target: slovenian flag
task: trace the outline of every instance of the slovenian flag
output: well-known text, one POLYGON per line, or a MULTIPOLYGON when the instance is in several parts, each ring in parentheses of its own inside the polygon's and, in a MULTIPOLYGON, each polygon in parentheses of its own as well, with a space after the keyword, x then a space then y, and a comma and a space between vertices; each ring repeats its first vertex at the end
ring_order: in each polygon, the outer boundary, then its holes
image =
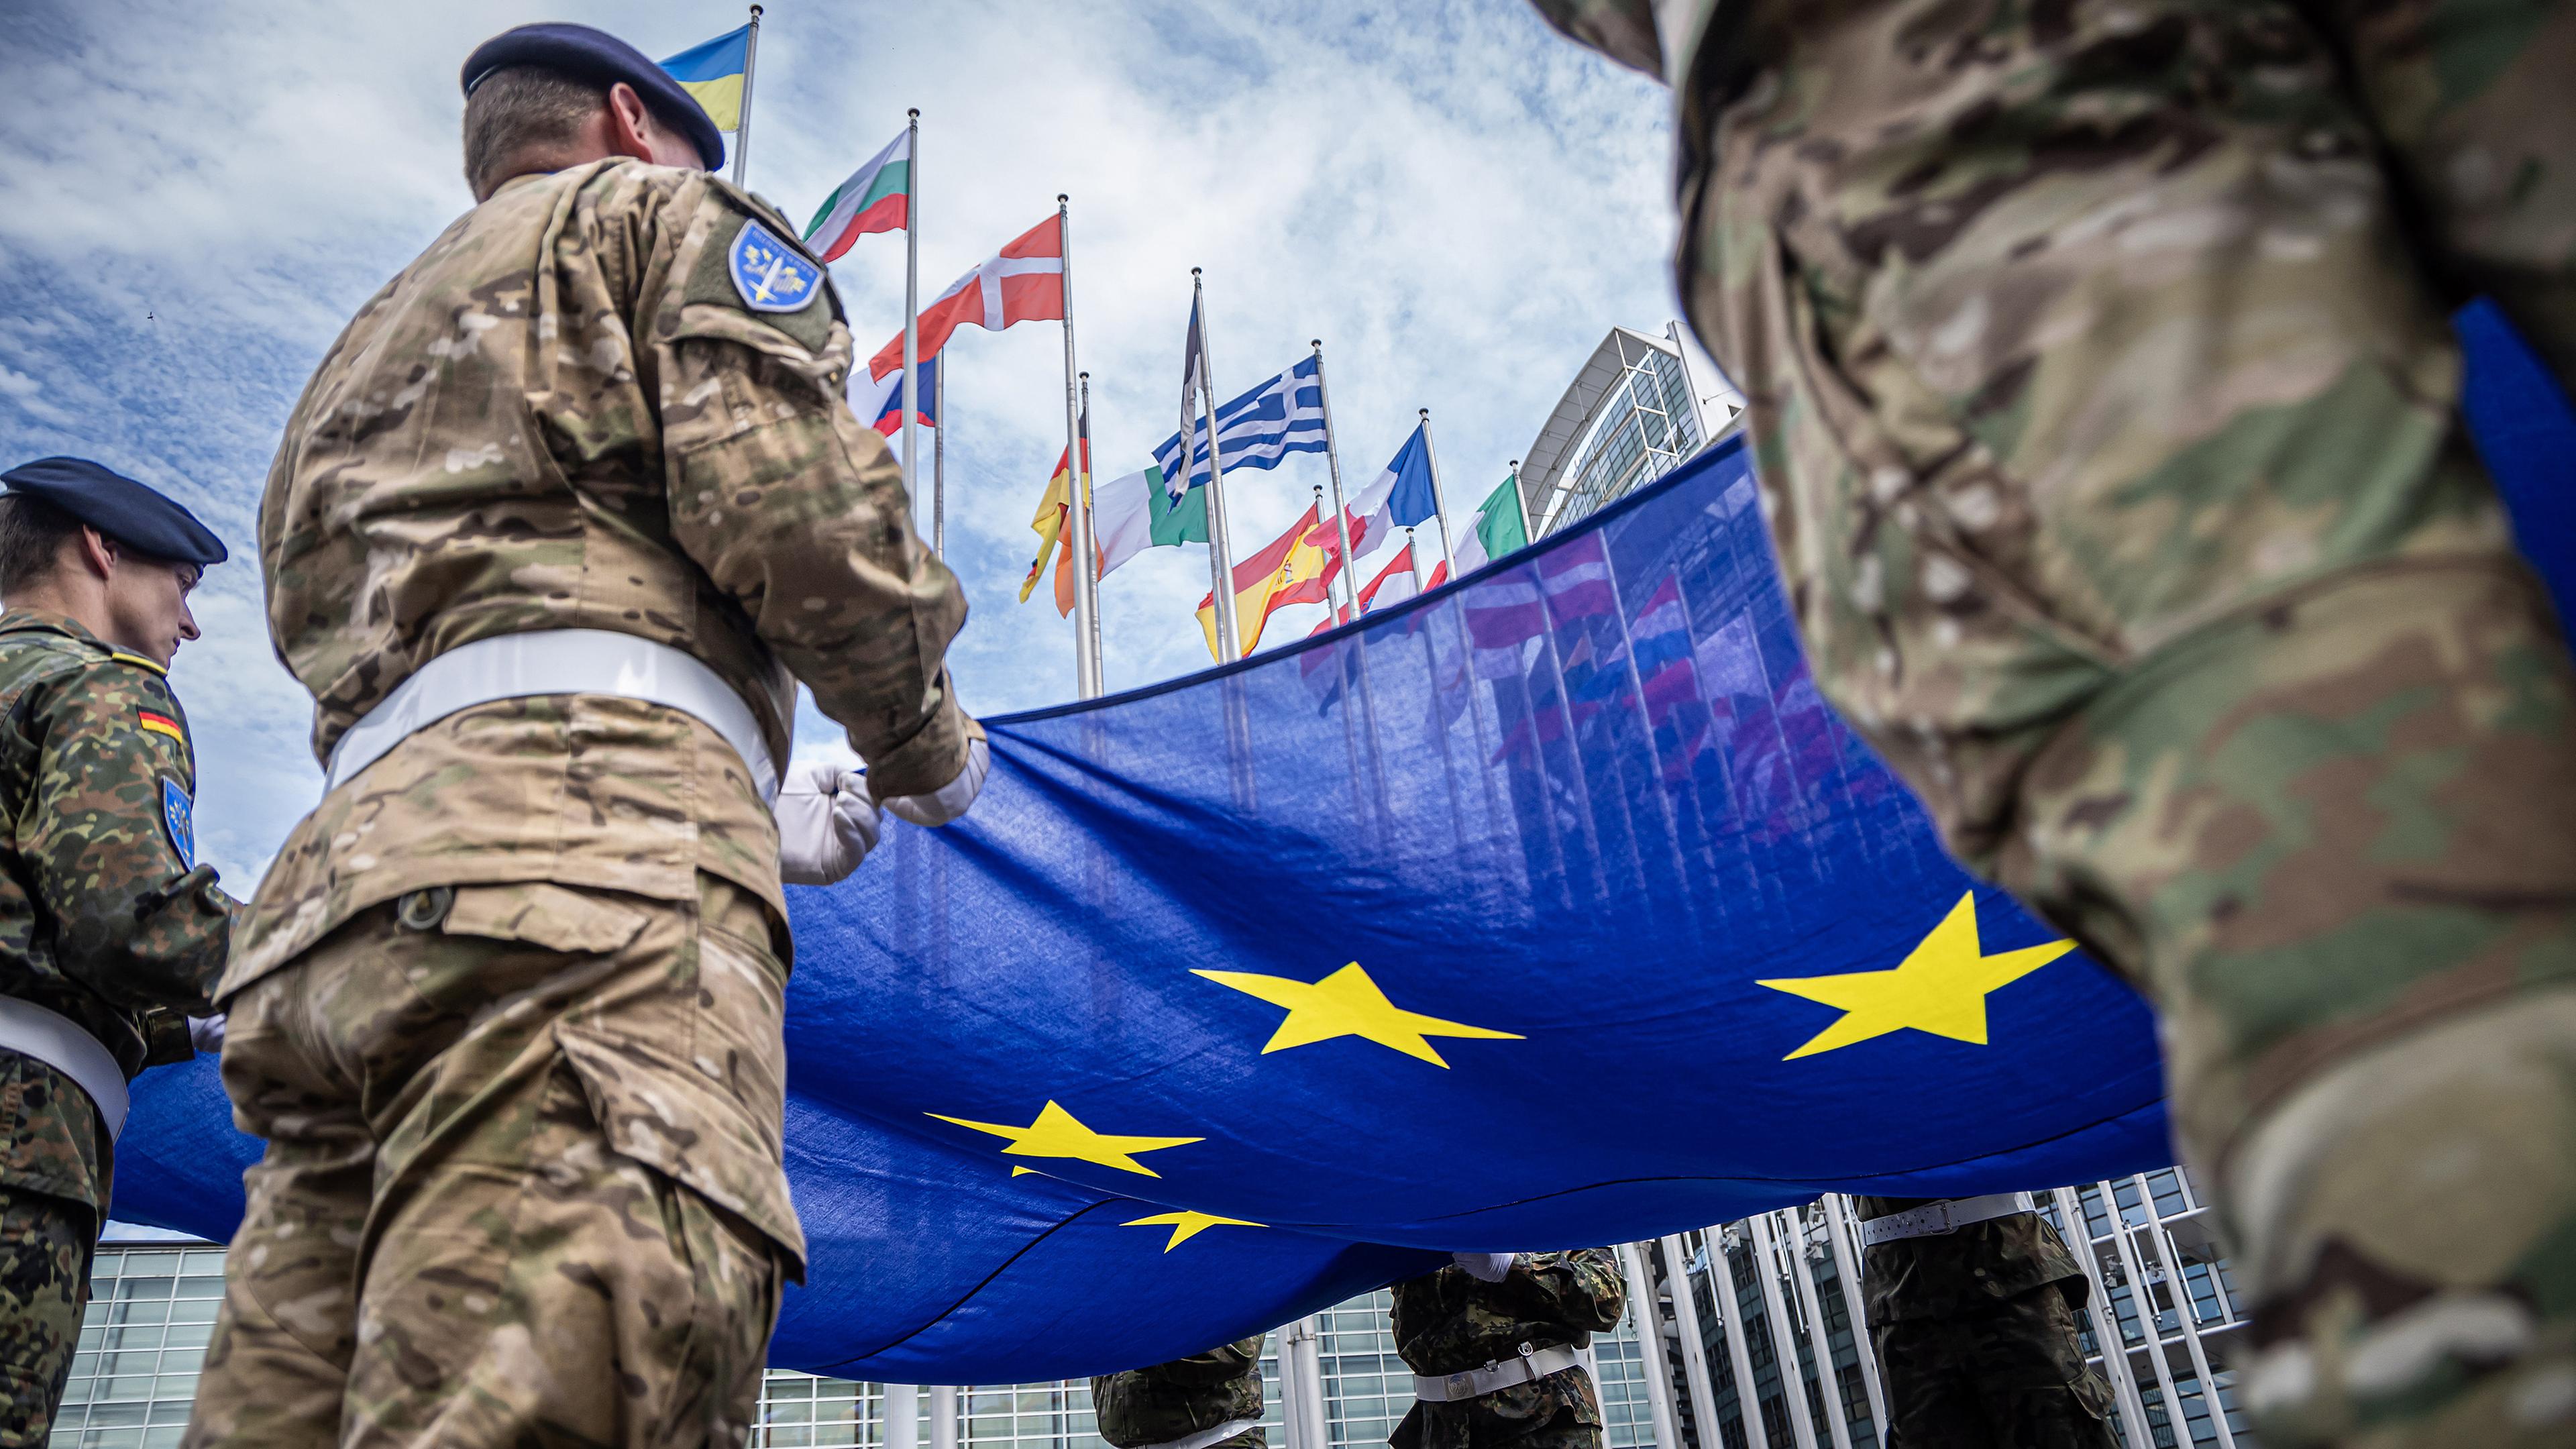
POLYGON ((743 92, 749 57, 751 29, 748 25, 660 61, 660 66, 700 104, 720 132, 735 133, 741 129, 743 92))
POLYGON ((827 197, 804 232, 804 240, 828 263, 847 253, 859 235, 903 229, 908 225, 908 194, 911 165, 911 131, 909 127, 842 183, 827 197))

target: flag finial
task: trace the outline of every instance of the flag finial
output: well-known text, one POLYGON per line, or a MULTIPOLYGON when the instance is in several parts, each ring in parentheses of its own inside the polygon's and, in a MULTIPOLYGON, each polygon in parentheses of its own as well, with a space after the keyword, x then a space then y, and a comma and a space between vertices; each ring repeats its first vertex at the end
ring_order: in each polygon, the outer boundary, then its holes
POLYGON ((1310 339, 1310 346, 1317 351, 1320 351, 1322 344, 1320 339, 1310 339))
POLYGON ((908 119, 917 120, 921 113, 919 108, 908 108, 907 113, 908 119))
POLYGON ((1427 421, 1428 413, 1428 408, 1422 408, 1418 410, 1418 416, 1427 421))
POLYGON ((1201 268, 1195 266, 1191 268, 1191 275, 1196 278, 1201 276, 1201 268))

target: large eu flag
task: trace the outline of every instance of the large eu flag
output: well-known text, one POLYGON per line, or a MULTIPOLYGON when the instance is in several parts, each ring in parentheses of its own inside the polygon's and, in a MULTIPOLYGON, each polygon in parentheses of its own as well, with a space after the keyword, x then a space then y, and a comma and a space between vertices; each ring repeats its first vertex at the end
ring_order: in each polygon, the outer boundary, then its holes
MULTIPOLYGON (((1017 1382, 1152 1363, 1269 1326, 1439 1261, 1439 1250, 1540 1248, 1641 1238, 1842 1190, 1929 1196, 2046 1187, 2170 1162, 2150 1016, 2127 987, 1944 856, 1916 803, 1824 705, 1795 643, 1740 446, 1730 441, 1576 528, 1431 595, 1275 653, 1095 704, 990 720, 996 771, 972 814, 939 832, 892 823, 878 853, 842 887, 791 892, 799 962, 788 1000, 790 1174, 814 1250, 808 1286, 789 1296, 774 1357, 790 1367, 911 1382, 1017 1382)), ((241 1210, 237 1171, 258 1145, 231 1133, 210 1063, 146 1075, 119 1156, 118 1215, 224 1237, 241 1210)), ((2481 424, 2509 501, 2563 506, 2570 422, 2517 404, 2481 424)), ((2565 537, 2525 536, 2545 569, 2565 564, 2565 537)), ((2515 361, 2490 339, 2474 356, 2482 378, 2515 361)))

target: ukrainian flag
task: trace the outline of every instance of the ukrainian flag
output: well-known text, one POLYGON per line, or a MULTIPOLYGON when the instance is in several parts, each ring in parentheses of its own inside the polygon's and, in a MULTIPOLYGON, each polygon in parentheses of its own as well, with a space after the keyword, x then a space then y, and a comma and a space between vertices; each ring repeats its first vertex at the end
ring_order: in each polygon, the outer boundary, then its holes
POLYGON ((749 56, 751 29, 748 25, 660 61, 661 66, 702 105, 719 131, 733 133, 740 130, 742 101, 749 56))

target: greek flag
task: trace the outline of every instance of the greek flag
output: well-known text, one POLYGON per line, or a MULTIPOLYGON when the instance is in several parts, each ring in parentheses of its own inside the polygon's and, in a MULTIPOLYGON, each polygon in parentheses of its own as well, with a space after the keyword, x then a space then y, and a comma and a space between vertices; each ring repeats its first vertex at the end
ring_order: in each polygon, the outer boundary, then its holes
MULTIPOLYGON (((1230 473, 1239 469, 1272 469, 1288 453, 1326 451, 1327 429, 1316 360, 1310 356, 1216 410, 1222 467, 1230 473)), ((1210 478, 1207 418, 1196 418, 1192 466, 1186 487, 1203 486, 1210 478)), ((1182 441, 1178 432, 1156 449, 1155 458, 1176 498, 1181 490, 1170 482, 1183 476, 1182 441)))

